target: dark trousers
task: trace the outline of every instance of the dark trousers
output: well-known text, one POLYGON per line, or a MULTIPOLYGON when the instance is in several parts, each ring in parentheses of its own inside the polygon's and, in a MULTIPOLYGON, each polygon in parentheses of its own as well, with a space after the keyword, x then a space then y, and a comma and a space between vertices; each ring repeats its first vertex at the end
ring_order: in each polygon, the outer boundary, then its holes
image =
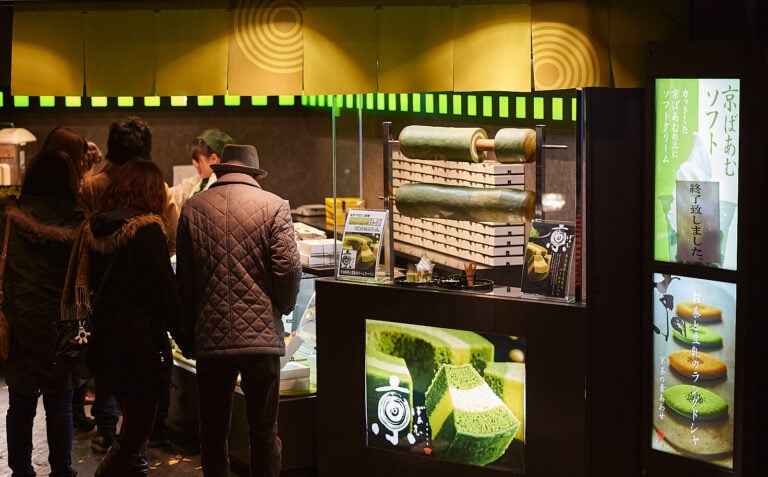
POLYGON ((95 420, 98 433, 109 439, 113 439, 116 434, 116 430, 120 415, 117 403, 114 397, 109 390, 102 385, 98 379, 94 379, 94 401, 91 408, 91 414, 95 420))
POLYGON ((74 425, 85 422, 87 418, 84 407, 86 394, 89 387, 88 381, 86 381, 73 390, 72 407, 74 425))
POLYGON ((236 357, 198 358, 196 365, 200 408, 201 460, 204 477, 229 477, 228 437, 231 421, 233 399, 237 376, 241 375, 241 388, 245 397, 250 443, 250 477, 279 477, 281 465, 281 442, 278 436, 278 426, 277 422, 279 403, 280 367, 279 356, 265 355, 236 357))
MULTIPOLYGON (((38 396, 29 396, 17 393, 9 388, 9 406, 6 418, 6 426, 8 453, 8 464, 12 471, 12 477, 35 477, 35 471, 31 463, 33 426, 38 403, 38 396)), ((70 477, 74 475, 71 465, 71 459, 73 436, 72 405, 72 390, 63 393, 51 394, 47 393, 42 395, 45 412, 47 440, 49 451, 48 461, 51 468, 50 477, 70 477)))
POLYGON ((129 396, 117 396, 117 401, 122 413, 123 419, 119 434, 117 438, 122 448, 131 454, 138 454, 144 451, 147 442, 153 430, 159 400, 157 396, 153 395, 133 395, 129 396))

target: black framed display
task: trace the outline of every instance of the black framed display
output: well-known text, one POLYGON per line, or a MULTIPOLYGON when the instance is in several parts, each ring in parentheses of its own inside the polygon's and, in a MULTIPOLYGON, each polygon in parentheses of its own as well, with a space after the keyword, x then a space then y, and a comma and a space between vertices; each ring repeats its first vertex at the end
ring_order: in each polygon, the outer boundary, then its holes
POLYGON ((643 472, 651 477, 683 473, 687 475, 760 475, 767 465, 758 458, 765 420, 756 391, 766 387, 759 373, 766 360, 757 353, 766 326, 754 317, 754 310, 766 308, 765 273, 753 264, 767 262, 762 242, 765 228, 761 216, 766 204, 764 192, 765 160, 766 45, 762 42, 719 42, 655 43, 648 46, 646 111, 647 115, 646 226, 643 273, 645 281, 644 318, 649 327, 644 340, 643 472))

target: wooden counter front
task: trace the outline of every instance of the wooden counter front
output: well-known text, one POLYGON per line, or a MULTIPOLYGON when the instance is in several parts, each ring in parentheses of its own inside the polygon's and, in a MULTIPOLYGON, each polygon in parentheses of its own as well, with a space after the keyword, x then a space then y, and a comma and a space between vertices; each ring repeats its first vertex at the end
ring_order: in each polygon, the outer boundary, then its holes
POLYGON ((414 324, 525 338, 526 396, 524 461, 526 475, 586 476, 587 458, 586 436, 587 428, 586 381, 588 353, 588 328, 586 308, 580 305, 517 299, 500 290, 502 296, 401 287, 397 285, 375 285, 327 278, 316 281, 317 302, 318 381, 322 384, 318 399, 317 469, 320 477, 359 476, 363 468, 367 477, 400 475, 439 476, 455 475, 478 476, 510 475, 509 471, 457 463, 417 454, 411 454, 367 446, 365 345, 367 319, 414 324))

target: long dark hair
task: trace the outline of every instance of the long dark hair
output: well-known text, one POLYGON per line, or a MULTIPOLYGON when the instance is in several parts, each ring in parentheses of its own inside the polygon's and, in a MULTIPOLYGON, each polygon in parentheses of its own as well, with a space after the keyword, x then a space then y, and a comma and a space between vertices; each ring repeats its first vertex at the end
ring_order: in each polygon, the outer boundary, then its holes
POLYGON ((80 134, 70 128, 62 126, 58 126, 49 132, 41 145, 40 150, 53 149, 63 152, 68 156, 74 166, 75 174, 72 179, 76 185, 76 190, 85 172, 85 157, 88 149, 87 140, 80 134))
POLYGON ((21 190, 21 197, 28 195, 51 197, 62 199, 75 203, 77 198, 79 180, 78 171, 78 161, 72 159, 65 153, 59 150, 50 148, 42 150, 32 158, 26 168, 21 190))
POLYGON ((134 159, 123 164, 112 178, 101 199, 100 208, 102 212, 125 209, 133 209, 156 214, 162 217, 165 209, 166 195, 165 183, 162 173, 157 165, 150 161, 134 159))

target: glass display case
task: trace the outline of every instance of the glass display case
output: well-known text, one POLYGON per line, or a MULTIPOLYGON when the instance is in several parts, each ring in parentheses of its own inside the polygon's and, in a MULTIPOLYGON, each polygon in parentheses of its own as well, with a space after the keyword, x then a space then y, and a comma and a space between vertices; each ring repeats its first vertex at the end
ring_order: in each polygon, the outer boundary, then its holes
MULTIPOLYGON (((640 366, 640 353, 628 353, 617 324, 622 322, 640 337, 641 277, 626 272, 638 269, 641 222, 625 220, 627 210, 640 210, 641 181, 621 181, 618 176, 642 177, 643 91, 592 88, 550 95, 548 105, 567 104, 560 112, 566 119, 552 120, 554 109, 537 112, 535 95, 529 95, 532 116, 512 118, 460 117, 441 115, 381 111, 369 117, 352 110, 334 109, 335 155, 349 154, 335 159, 336 193, 363 197, 369 208, 392 212, 377 280, 349 280, 337 275, 317 280, 318 375, 322 399, 318 401, 318 429, 335 428, 334 439, 318 438, 318 476, 351 475, 364 467, 369 475, 383 476, 407 472, 422 475, 593 475, 629 474, 639 468, 639 458, 626 455, 640 443, 639 402, 622 400, 622 411, 605 412, 617 407, 615 376, 640 366), (531 129, 538 146, 559 146, 537 151, 535 162, 506 165, 488 156, 480 162, 412 158, 403 153, 402 132, 413 125, 431 128, 483 129, 494 142, 503 128, 531 129), (475 187, 494 194, 503 187, 536 193, 532 216, 514 223, 454 218, 472 207, 471 199, 437 208, 419 218, 404 206, 402 188, 412 184, 437 184, 439 192, 452 187, 475 187), (535 243, 536 263, 546 262, 553 243, 573 245, 572 279, 577 291, 572 302, 523 296, 521 285, 529 242, 535 243), (505 249, 501 263, 482 262, 478 249, 484 229, 505 227, 499 247, 505 249), (528 240, 533 236, 568 230, 565 241, 528 240), (614 434, 620 427, 622 439, 597 437, 614 434), (428 273, 419 266, 428 259, 432 266, 428 273), (359 149, 345 149, 359 137, 359 149)), ((493 107, 503 104, 503 94, 476 94, 493 107)), ((621 396, 641 394, 639 381, 620 391, 621 396)), ((394 95, 397 103, 413 105, 414 95, 394 95)), ((444 95, 453 108, 465 108, 467 98, 453 103, 444 95)))

